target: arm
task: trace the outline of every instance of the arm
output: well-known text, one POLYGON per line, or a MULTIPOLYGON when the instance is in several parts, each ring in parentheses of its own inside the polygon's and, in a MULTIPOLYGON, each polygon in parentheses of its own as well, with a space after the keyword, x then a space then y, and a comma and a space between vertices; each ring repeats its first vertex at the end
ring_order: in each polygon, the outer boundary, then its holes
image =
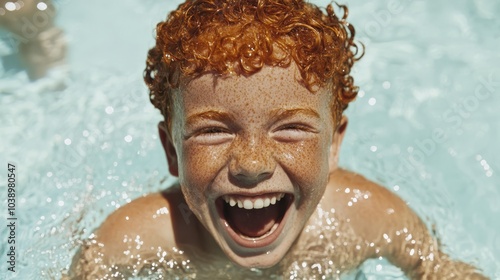
POLYGON ((426 226, 418 216, 398 197, 386 189, 370 181, 359 175, 338 169, 332 176, 331 182, 335 182, 333 187, 337 214, 348 219, 353 230, 368 245, 366 258, 383 256, 400 268, 412 279, 449 279, 457 277, 464 279, 488 279, 477 272, 476 268, 463 262, 453 260, 440 250, 437 240, 429 232, 426 226), (355 197, 357 202, 352 203, 355 197), (345 192, 348 187, 350 192, 345 192))

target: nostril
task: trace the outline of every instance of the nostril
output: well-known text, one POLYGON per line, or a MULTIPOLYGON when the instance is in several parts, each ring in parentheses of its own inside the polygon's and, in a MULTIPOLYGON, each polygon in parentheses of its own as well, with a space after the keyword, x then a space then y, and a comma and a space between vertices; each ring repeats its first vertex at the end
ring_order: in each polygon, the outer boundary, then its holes
POLYGON ((229 167, 231 175, 241 181, 250 182, 254 182, 263 180, 271 177, 275 169, 275 165, 271 161, 253 160, 248 159, 244 160, 233 159, 230 164, 229 167))
POLYGON ((236 174, 236 177, 240 179, 241 180, 255 181, 259 181, 265 179, 270 178, 272 174, 271 172, 257 172, 253 173, 242 173, 236 174))

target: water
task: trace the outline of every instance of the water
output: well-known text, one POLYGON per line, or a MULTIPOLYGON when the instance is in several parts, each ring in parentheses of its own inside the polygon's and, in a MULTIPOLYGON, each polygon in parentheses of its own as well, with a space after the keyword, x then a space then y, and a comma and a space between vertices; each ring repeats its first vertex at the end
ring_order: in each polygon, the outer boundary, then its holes
MULTIPOLYGON (((366 45, 366 55, 355 68, 355 77, 362 90, 356 102, 348 108, 349 126, 341 156, 341 165, 363 174, 395 191, 435 230, 446 252, 456 258, 475 264, 493 279, 500 279, 500 205, 500 148, 500 118, 496 110, 500 105, 500 57, 497 48, 500 43, 500 20, 494 16, 500 12, 500 4, 492 0, 441 2, 395 0, 376 3, 349 0, 350 20, 357 29, 358 38, 366 45)), ((88 237, 110 212, 143 194, 165 188, 173 180, 167 176, 166 162, 157 137, 156 126, 161 117, 149 103, 146 89, 141 79, 147 49, 153 45, 154 25, 181 2, 124 0, 118 5, 109 2, 60 0, 58 21, 67 34, 70 48, 68 76, 55 73, 49 78, 29 84, 24 73, 0 67, 0 116, 1 130, 0 151, 3 167, 8 161, 16 164, 18 177, 17 200, 17 272, 5 274, 10 279, 35 279, 60 278, 82 238, 88 237), (64 82, 67 87, 61 91, 55 90, 64 82)), ((372 279, 404 279, 400 271, 383 260, 371 260, 345 278, 372 279)), ((13 53, 7 34, 1 32, 0 56, 5 57, 13 53)), ((1 255, 6 256, 6 241, 1 242, 1 255)), ((6 178, 1 176, 1 189, 5 190, 6 178)), ((6 227, 1 228, 4 241, 7 235, 6 227)), ((6 211, 1 211, 1 220, 6 221, 6 211)), ((1 261, 1 270, 6 271, 6 261, 1 261)), ((323 6, 329 1, 313 1, 323 6)), ((6 190, 1 198, 6 201, 6 190)))

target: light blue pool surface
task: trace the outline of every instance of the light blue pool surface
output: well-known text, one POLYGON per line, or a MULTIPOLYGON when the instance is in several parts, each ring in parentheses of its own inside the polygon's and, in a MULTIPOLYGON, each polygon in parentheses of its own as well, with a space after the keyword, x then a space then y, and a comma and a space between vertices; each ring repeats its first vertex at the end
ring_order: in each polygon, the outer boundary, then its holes
MULTIPOLYGON (((413 0, 365 1, 346 1, 350 9, 350 22, 356 27, 358 39, 366 45, 366 54, 354 70, 354 76, 361 90, 356 102, 347 111, 350 123, 341 154, 341 165, 365 175, 397 193, 434 229, 445 251, 455 258, 474 264, 492 279, 500 279, 500 104, 500 17, 500 2, 492 0, 424 1, 413 0)), ((182 1, 176 0, 152 1, 126 0, 117 2, 60 0, 56 2, 59 8, 58 24, 65 30, 69 46, 68 73, 54 72, 51 76, 33 83, 28 82, 26 74, 8 66, 0 67, 0 173, 1 221, 7 225, 6 162, 15 162, 17 169, 16 273, 7 272, 7 227, 1 226, 0 253, 0 274, 9 279, 58 279, 68 267, 79 244, 114 210, 139 196, 165 188, 174 179, 169 177, 156 126, 162 116, 150 104, 142 76, 146 52, 154 44, 153 27, 182 1), (56 90, 62 82, 66 89, 56 90)), ((401 272, 383 260, 371 260, 345 279, 405 279, 401 272)), ((2 32, 0 46, 0 58, 12 57, 15 51, 7 33, 2 32)), ((313 1, 324 6, 328 1, 313 1)))

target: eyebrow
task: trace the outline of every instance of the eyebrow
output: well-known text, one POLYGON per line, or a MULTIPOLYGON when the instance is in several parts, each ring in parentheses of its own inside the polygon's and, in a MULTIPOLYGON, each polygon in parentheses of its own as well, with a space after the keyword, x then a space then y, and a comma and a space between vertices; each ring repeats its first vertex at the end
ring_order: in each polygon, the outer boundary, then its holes
POLYGON ((197 121, 201 119, 207 119, 211 120, 222 121, 233 120, 232 116, 230 114, 222 112, 211 110, 210 111, 206 111, 198 113, 193 114, 187 117, 186 122, 187 125, 191 125, 197 121))
POLYGON ((277 119, 280 118, 284 118, 293 116, 298 115, 304 115, 320 119, 320 116, 317 111, 311 108, 298 108, 284 109, 280 108, 280 109, 273 110, 270 115, 277 119))
MULTIPOLYGON (((191 125, 197 121, 205 119, 211 120, 222 121, 220 122, 229 121, 233 121, 234 119, 230 114, 218 111, 210 110, 211 111, 206 111, 198 113, 193 114, 187 117, 186 121, 186 125, 191 125)), ((275 119, 280 119, 290 117, 297 115, 304 115, 320 119, 318 112, 310 108, 296 108, 286 109, 280 108, 271 111, 270 115, 275 119)))

